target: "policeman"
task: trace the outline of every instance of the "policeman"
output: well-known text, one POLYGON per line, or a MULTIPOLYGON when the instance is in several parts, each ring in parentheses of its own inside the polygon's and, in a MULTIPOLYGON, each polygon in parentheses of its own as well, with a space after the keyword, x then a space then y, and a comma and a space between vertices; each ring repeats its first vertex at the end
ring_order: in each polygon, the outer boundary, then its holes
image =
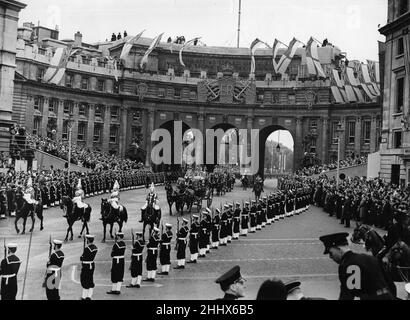
POLYGON ((252 200, 252 202, 250 210, 250 233, 255 233, 256 231, 257 221, 256 216, 257 212, 256 201, 254 200, 252 200))
POLYGON ((81 276, 80 274, 81 285, 83 289, 82 296, 81 300, 91 300, 93 294, 94 286, 95 288, 94 279, 95 264, 94 262, 98 249, 94 243, 95 235, 87 235, 85 236, 87 243, 84 249, 82 256, 80 258, 82 265, 81 276))
POLYGON ((240 266, 235 266, 216 280, 215 282, 219 284, 222 290, 225 294, 223 298, 218 300, 236 300, 245 296, 244 291, 245 287, 244 284, 246 280, 241 276, 240 270, 240 266))
POLYGON ((156 227, 154 227, 150 238, 147 247, 147 255, 146 262, 148 274, 147 273, 147 278, 142 281, 149 281, 154 282, 155 280, 156 272, 157 268, 158 246, 160 241, 159 232, 160 230, 156 227))
POLYGON ((177 253, 177 267, 174 267, 174 269, 184 269, 185 267, 186 249, 188 232, 189 232, 188 224, 188 220, 184 218, 183 219, 182 226, 179 230, 177 234, 177 243, 176 247, 177 253))
POLYGON ((61 287, 61 282, 62 274, 61 270, 64 259, 65 258, 64 254, 61 250, 62 244, 63 242, 60 240, 53 240, 54 247, 54 251, 51 255, 47 263, 47 267, 45 283, 46 289, 46 295, 48 300, 60 300, 59 291, 61 287))
POLYGON ((127 285, 127 288, 140 288, 141 284, 142 277, 143 263, 143 250, 145 246, 145 242, 143 239, 143 232, 136 232, 135 234, 137 238, 133 245, 130 268, 131 274, 131 284, 127 285))
POLYGON ((211 248, 214 249, 218 249, 219 241, 220 241, 219 237, 220 225, 220 209, 215 209, 216 213, 212 220, 212 232, 211 236, 212 244, 211 248))
POLYGON ((241 232, 240 236, 244 236, 246 237, 248 232, 249 218, 249 203, 250 202, 246 201, 244 206, 242 210, 241 217, 241 232))
POLYGON ((348 246, 348 233, 336 233, 323 236, 319 238, 323 243, 325 247, 324 254, 329 254, 329 257, 339 265, 339 278, 341 285, 341 291, 339 296, 339 300, 353 300, 356 296, 363 300, 390 300, 394 298, 388 288, 388 285, 383 275, 383 272, 378 261, 375 257, 365 254, 359 254, 352 252, 348 246))
POLYGON ((197 263, 198 253, 198 235, 200 226, 198 222, 199 217, 196 215, 192 215, 193 219, 190 230, 190 237, 189 244, 190 254, 190 259, 191 260, 186 263, 197 263))
POLYGON ((160 261, 162 272, 157 274, 162 275, 168 275, 171 262, 170 263, 171 242, 173 236, 172 229, 172 224, 168 223, 166 223, 166 232, 162 234, 161 238, 160 253, 160 261))
POLYGON ((117 232, 115 236, 115 243, 112 249, 111 255, 112 259, 111 278, 112 285, 112 289, 106 293, 108 294, 119 295, 121 294, 121 286, 123 281, 125 265, 125 260, 124 256, 126 248, 125 242, 123 241, 124 235, 122 232, 117 232))
POLYGON ((17 250, 17 244, 10 243, 6 246, 7 250, 7 256, 1 262, 0 267, 1 289, 0 293, 1 297, 1 300, 16 300, 17 291, 18 291, 17 281, 17 277, 21 262, 15 254, 17 250))
POLYGON ((235 210, 233 214, 233 235, 232 239, 237 240, 239 240, 240 230, 241 214, 240 203, 238 202, 235 203, 236 207, 235 210))

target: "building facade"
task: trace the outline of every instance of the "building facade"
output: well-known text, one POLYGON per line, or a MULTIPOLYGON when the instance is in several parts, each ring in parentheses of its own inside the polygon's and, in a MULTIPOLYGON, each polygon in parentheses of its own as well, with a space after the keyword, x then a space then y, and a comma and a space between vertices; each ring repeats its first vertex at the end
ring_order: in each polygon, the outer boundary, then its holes
POLYGON ((388 17, 387 24, 379 30, 381 34, 386 35, 386 42, 384 50, 384 79, 383 102, 383 114, 382 137, 380 149, 381 162, 380 175, 382 178, 395 184, 410 183, 410 72, 410 37, 409 33, 410 25, 410 0, 388 0, 388 17))
POLYGON ((340 139, 342 159, 352 153, 362 155, 377 151, 381 124, 380 99, 371 99, 363 93, 364 100, 341 103, 333 98, 331 72, 335 68, 342 71, 345 60, 340 50, 331 44, 318 48, 320 61, 327 75, 326 79, 311 77, 307 72, 305 48, 298 48, 286 75, 274 74, 271 49, 261 49, 256 52, 256 73, 250 75, 250 50, 246 48, 187 46, 183 52, 185 67, 180 64, 179 57, 180 44, 160 43, 150 55, 146 66, 142 69, 139 62, 153 39, 141 38, 133 46, 127 57, 116 68, 111 57, 119 57, 128 38, 90 45, 83 42, 81 33, 77 32, 72 40, 58 40, 58 31, 26 24, 19 30, 19 37, 17 45, 17 64, 13 105, 13 120, 26 127, 28 132, 57 139, 67 140, 70 125, 73 143, 123 155, 135 139, 147 152, 146 164, 149 165, 152 147, 151 134, 157 128, 171 128, 174 120, 182 121, 185 129, 196 128, 203 132, 207 129, 259 129, 260 151, 264 155, 265 142, 270 134, 278 129, 290 131, 294 140, 294 168, 300 167, 305 152, 314 153, 325 163, 337 159, 337 124, 341 121, 343 132, 340 139), (78 49, 77 54, 69 57, 63 78, 56 85, 43 80, 58 47, 69 47, 73 50, 78 49))

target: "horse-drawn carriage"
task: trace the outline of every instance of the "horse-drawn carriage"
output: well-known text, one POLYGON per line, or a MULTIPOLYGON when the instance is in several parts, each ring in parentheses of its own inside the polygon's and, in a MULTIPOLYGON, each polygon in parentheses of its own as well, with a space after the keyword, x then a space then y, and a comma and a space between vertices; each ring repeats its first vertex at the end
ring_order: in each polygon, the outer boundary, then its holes
POLYGON ((202 204, 205 199, 206 201, 206 207, 209 207, 208 208, 212 205, 213 197, 213 193, 207 186, 203 177, 199 176, 196 176, 192 178, 192 189, 194 192, 194 198, 193 205, 197 206, 198 213, 202 208, 202 204))

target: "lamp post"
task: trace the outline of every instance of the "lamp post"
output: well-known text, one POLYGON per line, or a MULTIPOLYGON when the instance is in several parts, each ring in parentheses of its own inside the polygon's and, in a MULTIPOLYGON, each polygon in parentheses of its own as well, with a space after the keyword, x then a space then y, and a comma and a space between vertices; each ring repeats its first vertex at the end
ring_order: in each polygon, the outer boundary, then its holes
POLYGON ((72 130, 74 119, 73 121, 72 114, 69 114, 69 117, 67 121, 68 135, 69 150, 68 151, 68 166, 67 168, 68 178, 70 173, 71 157, 71 153, 72 135, 72 130))
POLYGON ((343 134, 342 124, 340 120, 338 124, 337 125, 336 133, 337 131, 338 148, 337 165, 337 186, 339 186, 340 178, 339 179, 340 173, 340 139, 342 132, 343 134))

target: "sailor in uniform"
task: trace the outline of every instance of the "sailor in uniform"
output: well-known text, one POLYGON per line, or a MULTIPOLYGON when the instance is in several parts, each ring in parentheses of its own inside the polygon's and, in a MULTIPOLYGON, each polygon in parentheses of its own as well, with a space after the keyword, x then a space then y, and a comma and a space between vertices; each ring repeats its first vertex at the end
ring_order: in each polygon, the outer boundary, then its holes
POLYGON ((141 284, 143 267, 143 250, 145 246, 145 242, 144 241, 142 232, 136 232, 135 234, 137 238, 133 245, 130 268, 131 274, 131 284, 127 285, 127 288, 140 288, 141 284))
POLYGON ((0 266, 1 289, 0 293, 1 297, 1 300, 16 300, 16 297, 18 289, 17 281, 17 277, 21 262, 15 254, 17 250, 17 244, 10 243, 6 246, 7 252, 7 256, 1 261, 0 266))
POLYGON ((147 269, 148 275, 147 273, 147 278, 142 281, 149 281, 154 282, 155 280, 156 272, 157 268, 158 246, 160 241, 159 232, 160 230, 156 227, 154 227, 150 238, 147 247, 147 256, 146 261, 147 269))
POLYGON ((256 201, 254 200, 252 200, 252 202, 250 210, 250 233, 255 233, 256 231, 257 221, 256 216, 257 212, 256 201))
POLYGON ((60 300, 59 290, 61 289, 61 280, 62 274, 61 270, 62 266, 65 256, 61 249, 63 242, 60 240, 54 240, 54 251, 51 255, 47 263, 47 267, 45 283, 46 289, 46 295, 48 300, 60 300))
POLYGON ((220 221, 221 225, 220 236, 220 244, 221 246, 225 246, 227 245, 228 235, 228 215, 229 205, 224 205, 224 210, 221 216, 221 220, 220 221))
POLYGON ((177 243, 176 247, 177 253, 177 265, 178 266, 173 269, 185 269, 186 250, 188 231, 189 231, 188 224, 188 220, 184 218, 183 219, 182 226, 178 232, 177 235, 177 243))
POLYGON ((125 264, 125 260, 124 253, 125 255, 126 245, 124 241, 123 242, 124 234, 121 232, 117 232, 115 238, 116 241, 112 249, 111 255, 112 259, 111 278, 112 286, 112 290, 108 291, 107 294, 119 295, 121 292, 121 288, 123 280, 124 274, 125 264))
POLYGON ((168 275, 169 273, 170 265, 171 263, 170 259, 171 245, 171 241, 173 236, 172 229, 172 224, 168 223, 166 223, 166 232, 162 234, 161 238, 160 251, 160 261, 162 272, 157 274, 162 275, 168 275))
POLYGON ((241 218, 241 232, 240 236, 244 236, 246 237, 248 232, 249 218, 249 203, 247 200, 244 204, 244 208, 242 209, 241 218))
POLYGON ((211 239, 212 244, 211 248, 214 249, 218 249, 219 241, 220 241, 219 237, 220 223, 220 209, 217 208, 215 211, 216 211, 216 213, 213 218, 212 220, 212 224, 211 239))
POLYGON ((192 215, 193 219, 190 230, 190 238, 189 242, 190 256, 190 261, 186 262, 188 263, 197 263, 198 253, 198 235, 200 226, 199 225, 198 221, 199 217, 196 215, 192 215))
POLYGON ((233 214, 233 234, 232 239, 237 240, 239 239, 240 231, 241 214, 240 203, 238 202, 235 203, 236 207, 235 210, 233 214))
POLYGON ((81 285, 83 289, 82 296, 82 300, 91 300, 93 294, 94 286, 95 288, 94 280, 95 262, 94 262, 98 249, 94 243, 95 236, 91 235, 87 235, 85 236, 87 244, 84 248, 83 254, 80 258, 82 265, 81 276, 80 274, 81 285))

